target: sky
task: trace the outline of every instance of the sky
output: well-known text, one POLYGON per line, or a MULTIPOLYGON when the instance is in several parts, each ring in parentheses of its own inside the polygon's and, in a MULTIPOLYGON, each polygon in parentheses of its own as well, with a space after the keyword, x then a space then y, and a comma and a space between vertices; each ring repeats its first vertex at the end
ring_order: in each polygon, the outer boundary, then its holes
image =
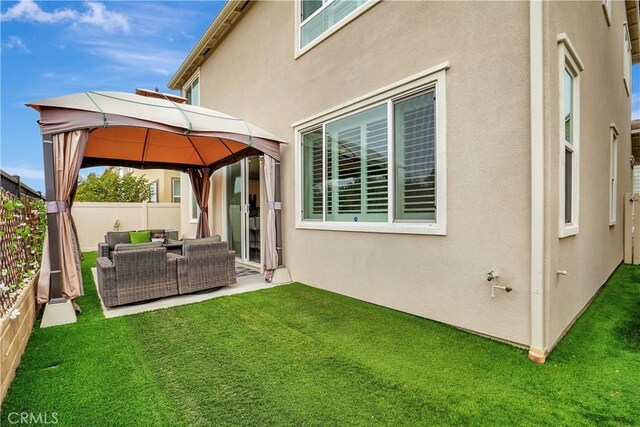
MULTIPOLYGON (((115 91, 132 92, 137 88, 153 89, 157 86, 162 93, 177 93, 167 89, 167 83, 212 21, 223 5, 225 1, 43 1, 0 1, 0 167, 12 174, 20 175, 23 182, 37 190, 44 191, 41 135, 37 123, 38 113, 24 104, 35 100, 87 91, 115 91)), ((81 171, 85 176, 90 170, 81 171)))
MULTIPOLYGON (((223 1, 48 1, 0 1, 0 167, 12 174, 20 175, 23 182, 37 190, 44 191, 41 139, 37 123, 38 113, 25 106, 27 102, 86 91, 115 91, 132 92, 137 88, 156 89, 167 93, 166 84, 224 4, 223 1)), ((640 118, 640 65, 635 65, 633 71, 632 118, 640 118)), ((92 170, 86 169, 80 173, 85 176, 92 170)))

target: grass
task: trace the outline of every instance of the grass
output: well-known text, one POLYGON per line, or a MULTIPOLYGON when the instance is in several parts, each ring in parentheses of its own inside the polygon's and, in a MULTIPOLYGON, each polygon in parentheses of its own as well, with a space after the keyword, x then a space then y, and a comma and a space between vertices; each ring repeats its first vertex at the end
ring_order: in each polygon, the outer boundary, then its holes
POLYGON ((95 261, 95 253, 87 254, 83 263, 86 295, 79 302, 84 311, 76 324, 47 329, 35 329, 3 408, 1 425, 12 412, 56 413, 60 425, 125 426, 138 425, 187 426, 210 425, 532 425, 548 424, 581 425, 639 425, 640 419, 640 268, 623 265, 543 366, 528 362, 525 351, 437 323, 298 284, 109 320, 103 318, 89 269, 95 261))

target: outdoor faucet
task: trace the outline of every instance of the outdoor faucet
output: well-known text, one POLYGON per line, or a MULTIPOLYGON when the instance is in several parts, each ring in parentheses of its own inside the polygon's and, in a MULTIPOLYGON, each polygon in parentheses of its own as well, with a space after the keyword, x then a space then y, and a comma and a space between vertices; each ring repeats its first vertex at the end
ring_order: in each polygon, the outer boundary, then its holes
POLYGON ((495 298, 495 289, 500 289, 505 291, 508 293, 512 291, 512 287, 506 286, 501 286, 496 283, 497 282, 499 277, 500 277, 498 273, 494 272, 494 270, 491 270, 486 274, 486 278, 488 282, 494 282, 490 284, 492 285, 491 293, 491 298, 495 298))

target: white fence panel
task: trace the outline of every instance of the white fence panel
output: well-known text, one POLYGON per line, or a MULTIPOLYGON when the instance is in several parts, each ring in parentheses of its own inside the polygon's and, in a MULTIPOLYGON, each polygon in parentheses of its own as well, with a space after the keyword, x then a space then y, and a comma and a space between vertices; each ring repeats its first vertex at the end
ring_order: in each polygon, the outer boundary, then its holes
POLYGON ((95 251, 99 242, 104 241, 104 236, 107 231, 113 231, 116 220, 120 222, 119 231, 141 230, 155 228, 176 229, 181 236, 180 223, 180 203, 106 203, 78 202, 73 205, 72 212, 78 231, 81 251, 95 251))

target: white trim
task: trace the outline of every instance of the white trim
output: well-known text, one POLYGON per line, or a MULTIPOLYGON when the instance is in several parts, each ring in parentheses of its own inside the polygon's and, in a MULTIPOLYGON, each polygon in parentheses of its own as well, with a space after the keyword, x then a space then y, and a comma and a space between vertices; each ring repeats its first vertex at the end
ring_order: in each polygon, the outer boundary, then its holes
MULTIPOLYGON (((446 211, 447 207, 446 196, 446 128, 446 70, 449 66, 445 63, 348 102, 299 122, 293 124, 296 139, 295 148, 295 192, 296 228, 304 229, 389 233, 446 235, 446 211), (436 148, 436 222, 393 222, 394 198, 395 188, 389 185, 390 198, 389 209, 389 220, 383 223, 369 222, 325 222, 326 217, 321 221, 303 220, 303 165, 302 134, 330 121, 376 105, 391 104, 400 98, 433 87, 435 91, 436 148)), ((323 170, 326 170, 326 148, 323 141, 323 170)), ((389 175, 393 175, 393 158, 389 158, 389 175)), ((388 144, 393 145, 393 131, 388 138, 388 144)), ((323 211, 326 216, 326 207, 323 199, 323 211)))
POLYGON ((623 55, 623 82, 625 90, 627 97, 630 97, 632 89, 632 78, 633 50, 629 28, 628 23, 625 21, 623 24, 623 44, 624 50, 623 55))
POLYGON ((228 199, 227 194, 227 181, 228 165, 220 169, 222 176, 222 219, 221 223, 222 227, 222 231, 221 235, 223 240, 229 242, 228 225, 228 208, 227 203, 228 199))
POLYGON ((148 201, 150 203, 158 203, 159 201, 159 179, 157 179, 149 183, 150 189, 150 197, 148 201), (153 193, 152 193, 154 185, 155 185, 155 201, 151 199, 153 195, 153 193))
POLYGON ((356 9, 336 23, 315 39, 303 47, 301 47, 301 28, 303 23, 308 21, 334 1, 330 0, 324 3, 322 7, 303 22, 300 21, 301 15, 301 0, 294 0, 294 12, 295 16, 294 21, 295 25, 294 38, 294 59, 297 59, 309 51, 336 32, 380 2, 382 0, 369 0, 365 3, 361 5, 356 9))
POLYGON ((610 166, 609 189, 609 226, 615 225, 617 220, 617 189, 618 180, 617 176, 618 172, 618 140, 619 132, 615 124, 611 122, 610 127, 610 166))
POLYGON ((610 27, 611 25, 611 16, 612 18, 611 4, 613 0, 602 0, 602 7, 607 25, 610 27))
POLYGON ((584 71, 584 64, 573 44, 566 33, 559 33, 557 39, 559 44, 564 46, 577 68, 577 71, 580 72, 584 71))
POLYGON ((198 101, 199 101, 197 106, 200 106, 201 102, 200 101, 200 89, 202 81, 201 82, 200 75, 200 67, 198 67, 191 77, 186 82, 181 89, 181 96, 186 98, 185 93, 185 89, 188 87, 197 79, 199 80, 198 91, 199 89, 198 97, 198 101))
POLYGON ((584 70, 582 63, 569 38, 564 34, 558 35, 559 45, 558 53, 559 67, 559 91, 558 95, 559 119, 559 183, 559 237, 562 238, 578 234, 579 230, 580 186, 580 152, 581 148, 580 131, 580 71, 584 70), (571 74, 573 87, 572 93, 573 97, 572 106, 572 143, 565 142, 564 107, 564 75, 566 70, 571 74), (565 151, 568 147, 572 152, 572 161, 571 222, 565 224, 565 151))
POLYGON ((199 219, 199 213, 200 209, 198 205, 196 210, 198 214, 194 219, 193 216, 193 211, 192 207, 194 202, 194 194, 192 186, 190 180, 188 181, 189 193, 189 222, 192 224, 197 224, 199 219))
POLYGON ((175 201, 175 196, 176 198, 174 183, 177 182, 178 184, 178 188, 181 193, 181 178, 179 177, 171 177, 171 203, 181 203, 182 198, 181 194, 176 197, 180 198, 180 200, 179 201, 175 201))
POLYGON ((530 75, 531 171, 531 279, 530 287, 531 297, 531 319, 530 323, 531 331, 529 357, 538 362, 544 361, 547 351, 545 344, 545 303, 544 250, 545 238, 544 231, 545 215, 545 177, 544 102, 544 42, 543 19, 543 1, 531 1, 529 13, 530 35, 530 75))

